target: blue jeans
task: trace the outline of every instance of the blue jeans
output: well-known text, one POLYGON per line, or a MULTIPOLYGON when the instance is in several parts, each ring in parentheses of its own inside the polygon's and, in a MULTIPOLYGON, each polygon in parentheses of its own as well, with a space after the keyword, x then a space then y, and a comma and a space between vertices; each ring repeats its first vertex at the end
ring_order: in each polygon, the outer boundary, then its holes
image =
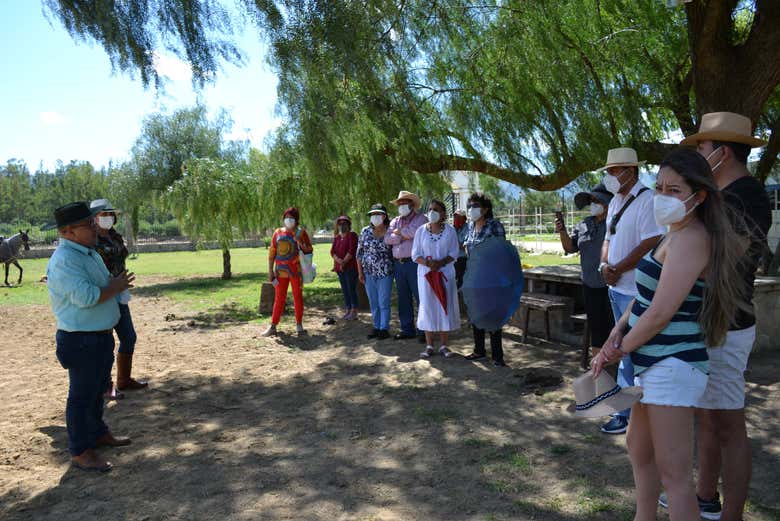
POLYGON ((391 298, 393 277, 389 275, 382 277, 376 277, 365 273, 365 286, 370 305, 373 321, 374 329, 388 331, 389 327, 391 304, 391 298))
MULTIPOLYGON (((630 355, 625 355, 621 360, 618 368, 617 377, 617 384, 624 388, 634 386, 634 370, 630 355)), ((616 323, 624 313, 634 297, 617 292, 610 288, 608 292, 614 318, 616 323)), ((627 419, 630 418, 630 409, 626 409, 615 414, 615 416, 622 416, 627 419)))
POLYGON ((419 307, 419 297, 417 281, 417 264, 411 261, 402 263, 396 260, 394 264, 395 270, 395 276, 398 298, 398 312, 401 329, 401 333, 407 335, 416 335, 417 331, 414 320, 414 307, 415 301, 419 307))
POLYGON ((119 341, 119 345, 118 352, 132 355, 134 351, 134 347, 136 342, 136 333, 133 324, 129 306, 124 304, 119 304, 120 316, 119 322, 117 324, 114 328, 117 334, 119 341))
POLYGON ((56 354, 60 363, 69 373, 69 389, 66 408, 66 422, 68 437, 68 450, 74 457, 96 446, 96 440, 109 431, 103 420, 103 394, 109 386, 111 369, 114 361, 114 339, 112 334, 83 333, 58 330, 56 334, 56 354))
POLYGON ((344 307, 348 310, 358 308, 357 287, 358 277, 356 269, 351 269, 344 272, 337 272, 344 299, 344 307))

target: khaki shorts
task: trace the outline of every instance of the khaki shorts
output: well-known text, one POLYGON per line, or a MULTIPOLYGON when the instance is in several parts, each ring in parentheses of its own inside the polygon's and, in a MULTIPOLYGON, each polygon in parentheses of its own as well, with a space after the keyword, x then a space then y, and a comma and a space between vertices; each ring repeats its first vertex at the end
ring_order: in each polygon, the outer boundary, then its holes
POLYGON ((714 410, 736 410, 743 409, 745 404, 745 384, 744 373, 746 369, 749 356, 756 338, 756 328, 754 327, 728 332, 724 344, 716 348, 708 349, 709 363, 709 376, 707 388, 697 404, 698 408, 714 410))

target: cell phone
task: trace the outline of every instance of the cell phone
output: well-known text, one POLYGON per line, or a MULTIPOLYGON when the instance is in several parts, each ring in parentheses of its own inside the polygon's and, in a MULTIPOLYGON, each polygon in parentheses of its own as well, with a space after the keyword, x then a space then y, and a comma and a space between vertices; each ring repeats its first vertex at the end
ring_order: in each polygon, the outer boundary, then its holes
POLYGON ((562 211, 559 210, 554 212, 556 218, 562 221, 563 221, 563 216, 562 211))

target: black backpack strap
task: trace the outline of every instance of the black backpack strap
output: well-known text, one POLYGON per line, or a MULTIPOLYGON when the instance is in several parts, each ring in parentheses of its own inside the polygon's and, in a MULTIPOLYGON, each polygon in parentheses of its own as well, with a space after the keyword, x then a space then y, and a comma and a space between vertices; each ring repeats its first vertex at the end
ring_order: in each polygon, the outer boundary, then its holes
POLYGON ((615 235, 617 226, 622 216, 627 209, 638 196, 650 189, 646 187, 642 187, 636 194, 631 196, 626 202, 617 214, 614 215, 610 223, 609 230, 609 235, 615 235))

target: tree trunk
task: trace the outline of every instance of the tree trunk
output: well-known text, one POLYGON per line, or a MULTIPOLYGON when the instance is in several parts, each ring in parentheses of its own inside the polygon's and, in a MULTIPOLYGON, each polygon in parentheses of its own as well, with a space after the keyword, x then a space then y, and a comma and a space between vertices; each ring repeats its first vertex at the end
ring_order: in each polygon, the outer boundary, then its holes
POLYGON ((132 209, 131 216, 131 221, 133 240, 135 242, 137 242, 138 233, 139 229, 139 205, 135 205, 132 209))
POLYGON ((231 265, 231 257, 229 249, 224 245, 222 249, 223 263, 223 267, 222 280, 228 280, 232 278, 231 265))

